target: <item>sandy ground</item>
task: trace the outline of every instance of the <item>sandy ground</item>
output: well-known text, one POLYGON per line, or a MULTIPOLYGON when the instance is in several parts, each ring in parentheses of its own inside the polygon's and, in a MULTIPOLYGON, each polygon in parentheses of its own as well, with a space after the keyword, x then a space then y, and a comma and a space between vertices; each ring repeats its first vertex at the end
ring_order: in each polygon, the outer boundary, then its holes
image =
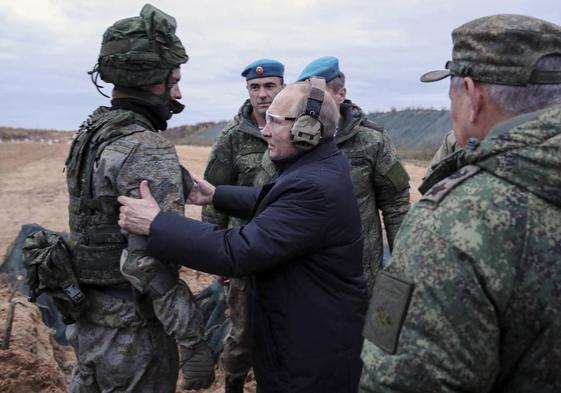
MULTIPOLYGON (((0 261, 4 256, 7 247, 17 234, 22 224, 36 223, 53 230, 68 231, 67 196, 65 178, 63 171, 64 163, 70 145, 62 143, 58 144, 36 143, 0 143, 0 261)), ((73 354, 69 349, 56 345, 49 330, 40 323, 40 314, 35 305, 28 303, 23 297, 16 297, 17 303, 10 350, 0 350, 0 392, 30 392, 53 393, 64 392, 73 360, 73 354)), ((177 150, 181 161, 193 174, 202 175, 210 149, 206 147, 178 146, 177 150)), ((183 269, 182 275, 189 283, 194 292, 206 287, 212 280, 211 276, 204 274, 197 275, 189 269, 183 269)), ((406 168, 411 178, 411 200, 416 201, 419 197, 417 188, 426 169, 415 165, 406 164, 406 168)), ((4 328, 10 292, 0 276, 0 329, 4 328)), ((219 369, 217 380, 211 388, 199 392, 216 393, 223 391, 223 376, 219 369)), ((194 218, 200 218, 200 207, 188 206, 186 214, 194 218)), ((254 382, 246 387, 246 392, 254 392, 254 382)))

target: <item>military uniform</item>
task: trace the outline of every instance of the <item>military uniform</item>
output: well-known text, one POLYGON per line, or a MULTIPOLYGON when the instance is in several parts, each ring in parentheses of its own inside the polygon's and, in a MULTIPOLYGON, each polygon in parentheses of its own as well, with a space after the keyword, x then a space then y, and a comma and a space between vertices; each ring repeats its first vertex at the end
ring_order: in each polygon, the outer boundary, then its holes
MULTIPOLYGON (((164 210, 182 214, 184 205, 183 186, 178 158, 173 145, 159 135, 147 119, 131 111, 109 109, 102 107, 95 112, 80 133, 91 133, 88 153, 98 157, 92 172, 91 199, 85 201, 79 195, 77 181, 83 182, 89 170, 68 171, 70 198, 70 244, 80 283, 86 295, 87 304, 81 311, 81 316, 70 332, 70 339, 77 352, 78 364, 73 373, 70 392, 108 391, 125 385, 130 392, 151 391, 174 391, 178 372, 178 359, 176 345, 155 316, 160 316, 170 333, 193 343, 200 340, 202 322, 185 284, 177 283, 153 303, 144 295, 134 293, 131 286, 120 271, 121 250, 128 250, 129 263, 146 264, 154 263, 142 250, 143 238, 132 234, 127 241, 121 234, 117 225, 118 215, 117 195, 138 195, 138 183, 144 179, 149 180, 156 199, 164 210), (185 296, 186 308, 180 310, 179 319, 185 321, 177 328, 171 320, 177 311, 169 312, 168 299, 185 296), (84 201, 92 214, 83 214, 84 201)), ((76 149, 81 145, 76 142, 69 155, 69 165, 87 160, 76 149)))
POLYGON ((557 265, 561 259, 561 177, 558 169, 561 165, 561 108, 554 108, 543 112, 522 116, 494 130, 478 149, 468 152, 461 157, 462 167, 457 171, 435 169, 435 175, 444 179, 433 186, 414 207, 403 224, 390 265, 383 274, 398 277, 399 281, 414 284, 414 292, 399 335, 400 322, 399 307, 395 316, 380 305, 390 296, 380 292, 381 300, 371 305, 365 329, 366 338, 362 355, 365 364, 361 385, 361 392, 436 391, 456 392, 557 392, 561 390, 561 379, 555 365, 561 363, 561 274, 557 265), (383 325, 383 314, 391 317, 393 324, 383 325), (398 336, 391 340, 384 339, 395 329, 398 336), (426 332, 430 332, 431 340, 422 340, 426 332))
POLYGON ((383 237, 380 216, 381 212, 390 249, 392 249, 397 232, 409 208, 409 178, 398 158, 395 150, 388 136, 384 133, 382 128, 368 120, 360 108, 349 100, 345 100, 340 109, 341 117, 340 124, 336 137, 336 142, 339 148, 349 159, 351 175, 354 191, 359 205, 364 237, 363 267, 367 280, 370 293, 376 276, 382 267, 383 257, 383 237))
MULTIPOLYGON (((541 110, 512 117, 500 123, 487 122, 491 128, 483 141, 470 138, 464 148, 443 159, 421 186, 422 198, 409 213, 400 230, 389 266, 377 278, 365 324, 362 357, 364 363, 360 392, 530 392, 551 393, 561 391, 561 378, 557 366, 561 361, 561 273, 559 267, 561 255, 561 106, 550 106, 541 110)), ((535 64, 544 56, 561 53, 561 27, 533 18, 517 15, 498 15, 476 19, 454 30, 453 61, 446 64, 448 69, 424 74, 421 81, 434 81, 450 75, 496 84, 516 85, 561 84, 559 71, 539 69, 535 64)), ((550 100, 560 96, 558 88, 546 92, 550 100)), ((485 101, 487 114, 492 113, 495 108, 485 101)), ((476 132, 469 128, 463 135, 468 137, 476 132)), ((533 89, 521 90, 531 95, 533 89)))
MULTIPOLYGON (((248 99, 242 106, 233 120, 227 124, 214 144, 204 176, 206 180, 215 185, 229 184, 234 185, 250 186, 254 184, 254 179, 260 167, 263 154, 267 148, 267 142, 251 118, 252 110, 251 104, 248 99)), ((226 373, 232 376, 232 379, 244 378, 251 366, 251 356, 250 352, 251 340, 248 321, 249 305, 248 278, 231 278, 228 288, 227 301, 230 312, 232 327, 225 340, 222 361, 226 373)), ((246 224, 247 220, 226 215, 217 211, 211 206, 206 206, 203 210, 203 221, 216 224, 223 228, 230 228, 246 224)))
POLYGON ((69 204, 70 247, 74 269, 86 299, 75 324, 69 329, 69 339, 75 350, 78 362, 73 371, 69 392, 174 392, 178 374, 178 355, 174 337, 180 346, 183 361, 184 383, 204 384, 214 377, 212 356, 203 340, 203 321, 188 287, 179 277, 177 266, 146 256, 147 237, 123 234, 118 226, 119 210, 118 196, 123 195, 139 197, 138 188, 141 180, 148 180, 152 191, 162 210, 184 215, 185 186, 179 161, 173 145, 157 133, 158 127, 165 127, 171 112, 170 91, 160 97, 136 86, 168 82, 173 69, 188 60, 183 47, 175 35, 175 19, 147 4, 138 17, 123 19, 107 30, 102 43, 98 71, 103 79, 115 84, 112 107, 99 107, 83 124, 73 141, 66 164, 69 204), (147 69, 143 56, 153 61, 155 47, 143 41, 141 35, 164 34, 170 42, 164 55, 172 60, 160 60, 158 70, 147 69), (139 41, 131 61, 127 34, 132 32, 139 41), (122 73, 122 59, 129 59, 129 71, 122 73), (136 68, 136 60, 142 65, 136 68))
POLYGON ((425 178, 429 176, 436 166, 446 157, 450 155, 457 150, 457 143, 452 129, 445 136, 441 144, 437 150, 431 161, 429 165, 426 173, 425 178))

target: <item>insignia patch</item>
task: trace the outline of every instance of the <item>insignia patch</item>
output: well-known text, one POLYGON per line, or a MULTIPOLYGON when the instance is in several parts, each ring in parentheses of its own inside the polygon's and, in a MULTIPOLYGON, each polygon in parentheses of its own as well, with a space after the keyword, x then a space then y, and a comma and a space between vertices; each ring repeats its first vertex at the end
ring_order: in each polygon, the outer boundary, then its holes
POLYGON ((469 165, 463 167, 446 178, 437 183, 424 194, 421 200, 429 200, 434 202, 438 202, 450 191, 456 186, 461 183, 468 178, 479 172, 481 168, 477 166, 473 165, 469 165))
POLYGON ((407 312, 414 285, 395 278, 384 272, 380 272, 376 279, 370 304, 363 331, 363 336, 383 350, 391 354, 395 353, 401 328, 407 312))
POLYGON ((404 190, 405 188, 409 187, 409 176, 399 161, 396 161, 391 167, 388 171, 385 176, 389 179, 392 184, 397 192, 404 190))
POLYGON ((261 66, 257 66, 255 69, 256 74, 261 75, 264 73, 264 68, 261 66))

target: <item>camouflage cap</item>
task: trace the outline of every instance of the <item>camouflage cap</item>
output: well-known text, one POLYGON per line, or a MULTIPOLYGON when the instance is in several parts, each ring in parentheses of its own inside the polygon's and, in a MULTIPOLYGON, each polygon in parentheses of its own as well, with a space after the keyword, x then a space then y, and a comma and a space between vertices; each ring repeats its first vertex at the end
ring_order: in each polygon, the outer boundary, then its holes
POLYGON ((176 19, 150 4, 146 4, 141 11, 140 16, 123 19, 116 22, 105 31, 98 60, 100 77, 106 82, 125 87, 135 87, 161 83, 165 81, 171 69, 178 67, 182 64, 187 62, 188 56, 180 40, 176 35, 176 19))
POLYGON ((561 26, 536 18, 519 15, 500 14, 480 18, 469 22, 455 29, 452 33, 453 44, 452 61, 448 61, 445 66, 446 70, 432 71, 421 76, 421 82, 432 82, 440 80, 452 75, 471 78, 485 83, 511 85, 544 84, 561 84, 561 70, 541 71, 535 69, 536 63, 544 56, 557 54, 561 56, 561 26))

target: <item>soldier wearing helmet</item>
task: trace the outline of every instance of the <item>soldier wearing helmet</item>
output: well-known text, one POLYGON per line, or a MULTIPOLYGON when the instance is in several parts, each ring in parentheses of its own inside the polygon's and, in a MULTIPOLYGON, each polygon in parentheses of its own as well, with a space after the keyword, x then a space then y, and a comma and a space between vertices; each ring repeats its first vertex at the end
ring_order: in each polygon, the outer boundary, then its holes
POLYGON ((179 279, 177 265, 149 257, 145 251, 147 243, 146 237, 122 233, 117 225, 119 205, 116 198, 120 195, 137 196, 140 179, 148 179, 159 203, 165 210, 184 214, 184 192, 189 186, 190 176, 181 168, 174 146, 156 132, 166 129, 168 119, 183 109, 178 83, 181 77, 180 66, 189 59, 176 33, 175 19, 147 3, 138 16, 120 20, 107 29, 103 37, 98 63, 90 74, 99 91, 96 77, 114 85, 110 107, 100 107, 83 123, 74 140, 66 164, 69 195, 70 239, 74 266, 87 300, 76 323, 68 329, 69 339, 75 349, 78 363, 73 372, 69 392, 117 391, 138 392, 174 392, 178 376, 179 362, 176 341, 179 346, 183 375, 183 388, 207 388, 214 379, 214 363, 212 354, 203 339, 203 321, 187 285, 179 279))

